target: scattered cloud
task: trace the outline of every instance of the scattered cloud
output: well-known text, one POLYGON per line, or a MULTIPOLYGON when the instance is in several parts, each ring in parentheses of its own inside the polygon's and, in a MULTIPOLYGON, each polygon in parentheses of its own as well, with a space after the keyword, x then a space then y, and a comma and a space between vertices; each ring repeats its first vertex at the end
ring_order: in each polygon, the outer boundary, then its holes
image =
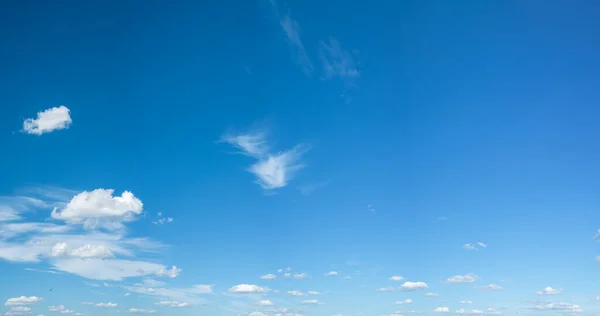
POLYGON ((472 283, 478 280, 477 276, 472 274, 468 274, 466 275, 456 275, 447 279, 445 282, 446 283, 456 284, 461 283, 472 283))
POLYGON ((438 293, 430 292, 427 293, 423 296, 430 297, 438 297, 439 295, 438 293))
POLYGON ((537 292, 537 295, 556 295, 560 294, 565 290, 561 289, 557 289, 550 287, 546 287, 542 290, 537 292))
POLYGON ((40 135, 54 131, 68 128, 72 122, 70 115, 70 110, 66 106, 62 105, 60 106, 51 108, 37 113, 37 119, 29 118, 23 121, 23 131, 29 134, 40 135))
POLYGON ((262 306, 272 306, 274 305, 272 301, 270 300, 262 300, 257 302, 257 305, 262 306))
POLYGON ((407 281, 400 286, 400 289, 404 291, 411 291, 424 289, 428 288, 427 284, 424 282, 413 282, 407 281))
POLYGON ((308 274, 306 273, 296 273, 298 274, 294 274, 293 277, 295 279, 304 279, 308 277, 308 274))
POLYGON ((155 305, 168 307, 175 308, 179 308, 190 307, 191 305, 191 304, 186 302, 170 301, 158 301, 160 302, 156 302, 155 305))
POLYGON ((273 280, 277 278, 278 277, 274 274, 266 274, 268 275, 264 275, 260 277, 260 279, 267 280, 273 280))
POLYGON ((118 306, 118 304, 116 303, 108 302, 106 303, 101 303, 95 304, 96 307, 100 307, 113 308, 118 306))
POLYGON ((170 217, 164 217, 162 212, 158 212, 160 213, 157 213, 157 217, 152 223, 156 225, 162 225, 168 223, 170 223, 174 221, 174 219, 170 217))
POLYGON ((398 301, 394 304, 400 305, 411 304, 413 303, 413 300, 411 299, 404 299, 406 300, 398 301))
POLYGON ((158 312, 155 310, 139 309, 135 308, 131 308, 127 311, 130 313, 135 314, 154 314, 158 312))
POLYGON ((389 280, 394 281, 400 281, 404 279, 402 276, 393 276, 389 278, 389 280))
POLYGON ((331 272, 325 273, 325 276, 337 276, 339 273, 336 271, 329 271, 331 272))
POLYGON ((280 25, 286 35, 287 41, 289 45, 292 58, 297 64, 301 66, 303 72, 308 76, 312 74, 314 68, 311 60, 307 52, 301 39, 301 32, 299 24, 288 15, 284 15, 284 16, 280 18, 280 25))
POLYGON ((484 312, 483 310, 471 309, 473 310, 458 309, 460 310, 456 310, 455 313, 461 315, 480 315, 484 314, 484 312))
POLYGON ((567 314, 580 313, 584 311, 579 305, 563 302, 556 303, 550 302, 541 302, 533 306, 527 307, 528 309, 540 311, 559 311, 567 314))
POLYGON ((477 242, 477 246, 478 245, 483 248, 487 248, 487 244, 486 244, 482 242, 477 242))
POLYGON ((300 193, 303 195, 307 196, 311 194, 315 191, 319 189, 323 188, 327 186, 331 183, 331 180, 326 180, 326 181, 314 183, 305 184, 305 185, 299 187, 300 193))
POLYGON ((28 296, 30 297, 24 296, 20 296, 18 297, 10 298, 3 304, 6 306, 16 306, 27 305, 40 302, 44 300, 43 298, 34 296, 28 296))
POLYGON ((317 300, 313 299, 309 299, 311 300, 303 300, 301 303, 301 304, 306 305, 319 305, 323 303, 321 303, 317 300))
POLYGON ((305 294, 303 292, 295 290, 291 290, 293 291, 288 291, 286 294, 286 295, 291 296, 304 296, 305 294))
POLYGON ((469 243, 468 243, 464 245, 464 248, 468 250, 478 250, 476 249, 478 248, 473 245, 469 243))
POLYGON ((228 292, 233 293, 243 293, 241 294, 248 293, 265 293, 269 291, 265 288, 261 287, 257 285, 244 284, 241 284, 234 286, 229 289, 228 292))
POLYGON ((63 314, 72 314, 76 313, 72 310, 67 309, 64 305, 59 305, 57 306, 49 306, 48 309, 49 311, 62 313, 63 314))
POLYGON ((440 313, 448 313, 450 311, 448 307, 438 307, 434 309, 433 312, 440 313))
POLYGON ((599 241, 600 243, 600 228, 594 237, 594 240, 599 241))
POLYGON ((464 300, 459 302, 461 303, 459 304, 470 304, 474 303, 470 300, 464 300))
POLYGON ((320 58, 322 63, 324 79, 328 80, 336 77, 342 79, 348 88, 355 87, 355 80, 361 75, 357 67, 354 57, 352 53, 342 48, 338 40, 333 37, 329 37, 328 41, 320 41, 320 58))
POLYGON ((375 212, 375 210, 371 204, 370 204, 368 205, 367 206, 367 210, 371 212, 375 212))
POLYGON ((487 291, 492 291, 501 290, 505 289, 501 286, 496 284, 491 284, 487 285, 479 287, 479 289, 487 291))

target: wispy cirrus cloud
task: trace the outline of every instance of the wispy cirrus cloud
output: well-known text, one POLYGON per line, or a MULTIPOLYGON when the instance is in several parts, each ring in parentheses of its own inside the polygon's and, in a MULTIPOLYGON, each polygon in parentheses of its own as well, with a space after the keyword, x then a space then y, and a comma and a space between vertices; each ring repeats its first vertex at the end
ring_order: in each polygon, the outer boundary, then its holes
POLYGON ((221 138, 221 141, 228 143, 241 150, 241 153, 259 160, 249 167, 248 171, 256 176, 256 183, 266 190, 271 190, 285 187, 293 177, 296 172, 306 167, 300 160, 303 155, 309 148, 306 144, 299 144, 288 150, 279 152, 271 152, 266 139, 266 133, 262 132, 249 132, 235 135, 230 134, 221 138))

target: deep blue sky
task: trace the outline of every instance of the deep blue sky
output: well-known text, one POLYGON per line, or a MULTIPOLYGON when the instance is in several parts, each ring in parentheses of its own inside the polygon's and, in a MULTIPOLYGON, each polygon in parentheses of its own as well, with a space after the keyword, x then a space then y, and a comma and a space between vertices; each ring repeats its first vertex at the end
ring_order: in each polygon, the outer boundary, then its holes
POLYGON ((0 210, 12 210, 20 220, 0 222, 0 265, 1 301, 20 295, 42 297, 44 301, 27 305, 36 314, 54 314, 47 307, 55 304, 88 315, 105 315, 134 308, 158 311, 160 315, 242 315, 259 311, 274 316, 278 307, 306 315, 386 315, 408 309, 434 315, 433 308, 448 307, 449 311, 497 309, 508 315, 556 314, 579 311, 581 316, 599 314, 600 244, 593 239, 600 226, 600 125, 600 19, 600 4, 594 1, 274 1, 7 1, 0 8, 0 210), (168 283, 160 288, 193 296, 190 308, 172 308, 154 305, 159 301, 184 301, 178 295, 151 295, 135 285, 152 275, 109 280, 59 264, 84 259, 52 257, 48 251, 57 242, 71 243, 78 233, 84 245, 97 245, 99 232, 121 238, 106 245, 116 256, 111 262, 148 262, 183 269, 176 278, 151 276, 168 283), (113 188, 115 197, 128 190, 144 203, 134 222, 110 217, 110 222, 124 222, 127 228, 86 227, 51 216, 52 209, 67 211, 66 203, 79 192, 113 188), (72 124, 38 136, 23 131, 23 121, 60 104, 68 107, 72 124), (68 234, 34 230, 15 236, 13 223, 51 224, 70 229, 68 234), (263 162, 287 177, 260 184, 250 168, 263 162), (137 237, 160 242, 164 247, 138 247, 127 255, 114 250, 137 237), (259 296, 227 293, 237 284, 259 285, 276 291, 259 296), (386 293, 377 289, 406 282, 427 282, 427 290, 386 293), (36 260, 18 260, 10 255, 31 253, 35 238, 51 240, 36 260), (240 147, 240 136, 253 136, 269 146, 255 155, 240 147), (475 283, 449 284, 441 282, 455 275, 477 275, 475 283), (310 276, 304 280, 287 279, 276 270, 287 267, 310 276), (289 290, 328 292, 323 295, 296 297, 284 295, 289 290), (81 305, 83 301, 119 303, 114 309, 81 305), (190 286, 212 285, 211 294, 190 293, 190 286), (547 286, 565 291, 555 296, 536 295, 547 286), (500 284, 502 291, 482 291, 478 286, 500 284), (25 203, 16 196, 36 198, 45 204, 25 203), (258 300, 272 300, 273 307, 257 307, 258 300), (410 306, 393 304, 407 298, 414 301, 410 306), (162 217, 174 219, 170 223, 152 224, 162 217), (274 280, 259 279, 270 272, 279 276, 274 280), (312 298, 325 305, 301 305, 312 298), (393 275, 404 276, 401 282, 388 281, 393 275), (338 271, 339 276, 324 277, 328 271, 338 271), (426 292, 438 293, 439 297, 423 297, 426 292), (69 192, 57 198, 48 192, 69 192), (464 249, 470 243, 480 250, 464 249), (285 164, 282 157, 297 159, 285 164))

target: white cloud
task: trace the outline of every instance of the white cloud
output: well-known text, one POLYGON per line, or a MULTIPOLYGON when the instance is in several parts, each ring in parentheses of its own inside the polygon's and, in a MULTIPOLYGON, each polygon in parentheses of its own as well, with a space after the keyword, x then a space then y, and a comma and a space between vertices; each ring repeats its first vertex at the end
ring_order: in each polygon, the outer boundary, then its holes
POLYGON ((541 291, 536 292, 538 296, 539 295, 557 295, 562 293, 563 291, 563 289, 557 289, 550 287, 546 287, 541 291))
POLYGON ((320 57, 323 69, 323 75, 325 79, 330 79, 336 77, 343 79, 347 87, 354 87, 354 80, 360 76, 360 73, 355 62, 353 54, 346 50, 342 49, 339 41, 332 37, 330 37, 327 43, 323 41, 320 42, 320 57))
POLYGON ((29 118, 23 122, 23 131, 29 134, 40 135, 62 129, 67 129, 72 122, 69 109, 63 105, 51 108, 37 113, 37 119, 29 118))
POLYGON ((278 269, 277 272, 279 273, 283 273, 283 269, 278 269))
POLYGON ((293 291, 288 291, 286 294, 290 296, 304 296, 305 294, 303 292, 295 290, 291 290, 293 291))
POLYGON ((57 306, 49 306, 48 309, 49 311, 58 312, 64 314, 71 314, 76 313, 73 311, 65 308, 64 305, 59 305, 57 306))
POLYGON ((128 191, 124 191, 120 196, 113 197, 114 189, 96 189, 92 191, 84 191, 74 196, 67 204, 65 208, 61 210, 55 209, 51 214, 53 218, 63 220, 73 224, 84 224, 85 227, 90 228, 100 227, 110 229, 115 229, 122 228, 121 222, 134 220, 136 215, 141 214, 143 209, 143 202, 128 191))
POLYGON ((274 305, 272 301, 268 300, 262 300, 258 302, 257 301, 257 305, 264 306, 272 306, 274 305))
POLYGON ((304 279, 308 277, 308 274, 306 273, 297 273, 299 274, 295 274, 292 276, 296 279, 304 279))
POLYGON ((174 301, 188 303, 201 304, 206 302, 200 297, 203 295, 213 293, 212 285, 197 285, 187 288, 172 288, 158 287, 156 288, 140 284, 137 284, 132 287, 125 287, 128 291, 140 294, 158 297, 163 301, 174 301))
MULTIPOLYGON (((249 316, 267 316, 269 315, 261 312, 255 311, 256 312, 252 312, 247 315, 249 316)), ((277 314, 275 315, 284 316, 281 314, 277 314)))
POLYGON ((541 311, 561 311, 565 313, 578 313, 583 312, 583 310, 579 305, 563 302, 555 303, 549 302, 545 302, 531 307, 529 307, 529 309, 541 311))
POLYGON ((9 311, 4 314, 8 316, 15 315, 27 315, 31 314, 31 308, 24 306, 17 306, 10 308, 10 310, 9 311))
POLYGON ((8 298, 4 305, 7 306, 12 306, 27 305, 43 301, 44 299, 40 297, 32 296, 26 297, 28 296, 19 296, 21 297, 8 298))
POLYGON ((97 258, 102 259, 111 258, 115 257, 114 253, 109 250, 106 246, 102 245, 92 245, 90 244, 82 246, 71 251, 68 250, 68 244, 64 242, 56 244, 52 249, 51 255, 54 257, 69 257, 85 259, 92 258, 97 258))
POLYGON ((446 283, 450 283, 454 284, 461 283, 472 283, 478 280, 478 278, 476 275, 470 274, 466 274, 468 275, 457 275, 449 278, 444 282, 446 283))
POLYGON ((459 304, 470 304, 474 303, 470 300, 464 300, 459 302, 461 303, 459 304))
POLYGON ((408 304, 412 304, 413 302, 413 300, 411 299, 404 299, 406 300, 398 301, 394 304, 401 305, 408 304))
POLYGON ((300 37, 300 28, 297 22, 291 19, 289 15, 285 15, 280 21, 280 25, 284 31, 288 41, 293 60, 302 67, 303 72, 307 75, 311 74, 313 70, 313 66, 311 61, 305 49, 300 37))
POLYGON ((286 278, 291 277, 291 273, 284 273, 284 277, 286 278))
POLYGON ((476 244, 483 248, 487 248, 487 244, 486 244, 482 242, 479 242, 476 244))
POLYGON ((490 284, 488 285, 487 285, 479 287, 481 290, 492 291, 499 290, 503 290, 503 287, 496 284, 490 284))
POLYGON ((182 270, 176 267, 177 266, 172 266, 171 269, 167 269, 163 268, 159 269, 156 273, 157 276, 162 276, 166 277, 173 278, 177 277, 181 272, 182 270))
POLYGON ((319 300, 312 299, 310 300, 303 300, 301 303, 301 304, 306 305, 316 305, 323 304, 318 301, 319 300))
POLYGON ((389 280, 394 281, 400 281, 404 279, 402 276, 393 276, 389 278, 389 280))
POLYGON ((477 248, 473 245, 469 243, 468 243, 464 245, 464 248, 468 250, 477 250, 477 248))
POLYGON ((307 295, 320 295, 323 293, 316 291, 307 291, 307 295))
POLYGON ((152 221, 153 224, 158 225, 162 225, 166 223, 170 223, 174 221, 174 219, 170 217, 163 217, 163 216, 162 212, 157 213, 158 217, 156 220, 152 221))
POLYGON ((272 280, 276 279, 277 276, 274 274, 266 274, 268 275, 264 275, 260 277, 260 279, 267 280, 272 280))
POLYGON ((134 308, 130 308, 128 312, 134 314, 154 314, 158 312, 155 310, 140 309, 134 308))
POLYGON ((406 291, 411 291, 424 289, 428 288, 427 284, 424 282, 412 282, 408 281, 406 282, 405 282, 400 286, 401 290, 406 291))
POLYGON ((488 308, 485 313, 486 315, 490 315, 495 316, 503 315, 504 314, 500 311, 496 309, 492 308, 488 308))
POLYGON ((269 291, 265 288, 261 287, 257 285, 244 284, 241 284, 234 286, 229 289, 228 292, 233 293, 265 293, 269 291))
MULTIPOLYGON (((117 259, 101 259, 93 258, 85 259, 72 258, 68 259, 60 259, 52 263, 58 270, 78 275, 89 279, 100 280, 120 281, 125 278, 152 275, 164 276, 167 270, 165 266, 149 262, 117 259)), ((173 277, 173 273, 167 276, 173 277)))
POLYGON ((449 312, 449 308, 447 307, 438 307, 434 309, 433 312, 440 313, 447 313, 449 312))
POLYGON ((94 306, 99 307, 104 307, 111 308, 116 307, 119 305, 116 303, 108 302, 106 303, 99 303, 94 306))
POLYGON ((460 310, 456 310, 455 313, 461 315, 480 315, 484 313, 482 310, 478 310, 474 309, 472 310, 458 309, 460 310))
POLYGON ((600 241, 600 228, 594 237, 594 240, 599 241, 600 241))
POLYGON ((170 301, 158 301, 160 302, 156 302, 155 305, 170 307, 175 308, 179 308, 190 307, 191 305, 191 304, 186 302, 170 301))
POLYGON ((336 271, 331 271, 327 273, 326 272, 325 276, 337 276, 338 274, 338 272, 336 271))
POLYGON ((427 293, 423 296, 430 297, 438 297, 439 295, 438 293, 430 292, 427 293))
POLYGON ((298 145, 287 151, 276 153, 269 153, 267 143, 264 133, 250 133, 234 136, 226 136, 221 139, 242 150, 246 155, 254 157, 259 160, 247 170, 257 177, 257 182, 264 190, 270 190, 285 187, 293 177, 295 173, 305 166, 299 162, 301 157, 307 150, 306 145, 298 145))
POLYGON ((379 289, 378 291, 381 292, 391 292, 396 290, 396 288, 392 286, 387 286, 389 287, 384 287, 379 289))

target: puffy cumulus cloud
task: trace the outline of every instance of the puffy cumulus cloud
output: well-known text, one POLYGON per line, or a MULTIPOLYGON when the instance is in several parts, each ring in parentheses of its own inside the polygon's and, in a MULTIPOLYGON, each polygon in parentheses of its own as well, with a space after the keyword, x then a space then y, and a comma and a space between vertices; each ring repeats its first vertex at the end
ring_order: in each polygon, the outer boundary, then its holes
POLYGON ((9 316, 16 315, 27 315, 31 314, 31 308, 24 306, 16 306, 11 308, 10 309, 10 310, 3 315, 9 316))
POLYGON ((450 311, 448 307, 438 307, 434 309, 433 312, 440 313, 448 313, 450 311))
POLYGON ((317 305, 324 304, 322 303, 317 300, 313 299, 308 299, 310 300, 303 300, 301 303, 301 304, 306 305, 317 305))
POLYGON ((165 277, 174 278, 178 276, 181 272, 182 270, 176 267, 177 266, 172 266, 171 269, 162 268, 158 271, 156 273, 157 276, 161 276, 165 277))
POLYGON ((40 297, 34 296, 28 296, 30 297, 24 296, 20 296, 18 297, 10 298, 5 301, 4 305, 7 306, 18 306, 27 305, 43 301, 44 299, 40 297))
POLYGON ((426 289, 428 288, 427 284, 424 282, 414 282, 406 281, 408 282, 404 282, 400 287, 401 290, 406 291, 412 291, 426 289))
POLYGON ((503 287, 499 285, 495 284, 490 284, 483 286, 479 287, 479 289, 486 291, 490 291, 503 290, 503 287))
POLYGON ((536 291, 537 295, 557 295, 562 293, 563 291, 563 289, 557 289, 550 287, 546 287, 542 290, 537 292, 536 291))
POLYGON ((293 275, 293 278, 298 279, 304 279, 308 277, 308 274, 306 273, 298 273, 293 275))
POLYGON ((394 304, 401 305, 408 304, 412 304, 413 302, 413 300, 411 299, 404 299, 406 300, 398 301, 394 304))
POLYGON ((262 306, 272 306, 275 304, 270 300, 262 300, 257 302, 257 305, 262 306))
POLYGON ((336 271, 329 271, 331 272, 325 273, 325 276, 337 276, 339 273, 336 271))
POLYGON ((404 279, 402 276, 393 276, 389 278, 389 280, 394 281, 400 281, 404 279))
POLYGON ((427 293, 423 296, 430 297, 438 297, 439 295, 438 293, 430 292, 427 293))
POLYGON ((65 105, 60 105, 60 106, 51 108, 37 113, 37 118, 28 118, 23 121, 23 131, 29 134, 40 135, 62 129, 67 129, 72 122, 70 115, 70 111, 65 105))
POLYGON ((84 277, 89 279, 98 280, 120 281, 125 278, 134 277, 139 277, 149 275, 165 276, 164 272, 167 268, 163 265, 144 261, 139 261, 119 259, 102 259, 92 258, 86 259, 69 258, 65 259, 59 259, 52 263, 55 269, 84 277))
POLYGON ((277 278, 278 277, 274 274, 268 274, 261 276, 260 279, 267 280, 273 280, 277 278))
POLYGON ((269 291, 265 288, 261 287, 257 285, 244 284, 240 284, 232 287, 227 291, 230 293, 238 293, 242 294, 255 293, 265 293, 269 291))
POLYGON ((88 228, 94 228, 99 227, 107 229, 119 229, 123 227, 121 222, 134 220, 136 215, 141 214, 143 209, 143 202, 128 191, 124 191, 120 196, 113 196, 114 189, 96 189, 92 191, 84 191, 74 196, 61 211, 57 209, 53 210, 51 216, 55 219, 60 219, 72 224, 82 224, 88 228))
POLYGON ((190 307, 191 305, 191 304, 186 302, 170 301, 158 301, 160 302, 156 302, 155 305, 164 306, 174 308, 179 308, 190 307))
POLYGON ((51 255, 54 257, 71 257, 84 259, 93 258, 98 258, 103 259, 116 257, 110 249, 104 245, 94 245, 88 244, 72 250, 68 250, 68 244, 64 242, 60 243, 57 243, 52 249, 51 255))
POLYGON ((127 311, 130 313, 135 314, 154 314, 158 312, 155 310, 141 309, 135 308, 131 308, 127 311))
POLYGON ((460 283, 472 283, 478 280, 477 276, 473 274, 469 274, 465 275, 456 275, 447 279, 445 283, 455 284, 460 283))
POLYGON ((102 307, 113 308, 118 306, 118 303, 106 302, 108 303, 98 303, 94 305, 97 307, 102 307))
POLYGON ((461 315, 480 315, 484 314, 484 312, 483 310, 471 309, 473 310, 458 309, 460 310, 456 310, 455 313, 461 315))
POLYGON ((224 136, 221 140, 228 143, 241 150, 243 154, 256 158, 259 161, 251 165, 248 171, 255 175, 257 179, 257 183, 265 190, 270 190, 285 187, 293 177, 295 173, 305 166, 299 162, 302 156, 309 148, 305 145, 301 144, 296 146, 289 150, 276 153, 271 153, 266 139, 266 133, 260 132, 252 132, 250 133, 224 136))

